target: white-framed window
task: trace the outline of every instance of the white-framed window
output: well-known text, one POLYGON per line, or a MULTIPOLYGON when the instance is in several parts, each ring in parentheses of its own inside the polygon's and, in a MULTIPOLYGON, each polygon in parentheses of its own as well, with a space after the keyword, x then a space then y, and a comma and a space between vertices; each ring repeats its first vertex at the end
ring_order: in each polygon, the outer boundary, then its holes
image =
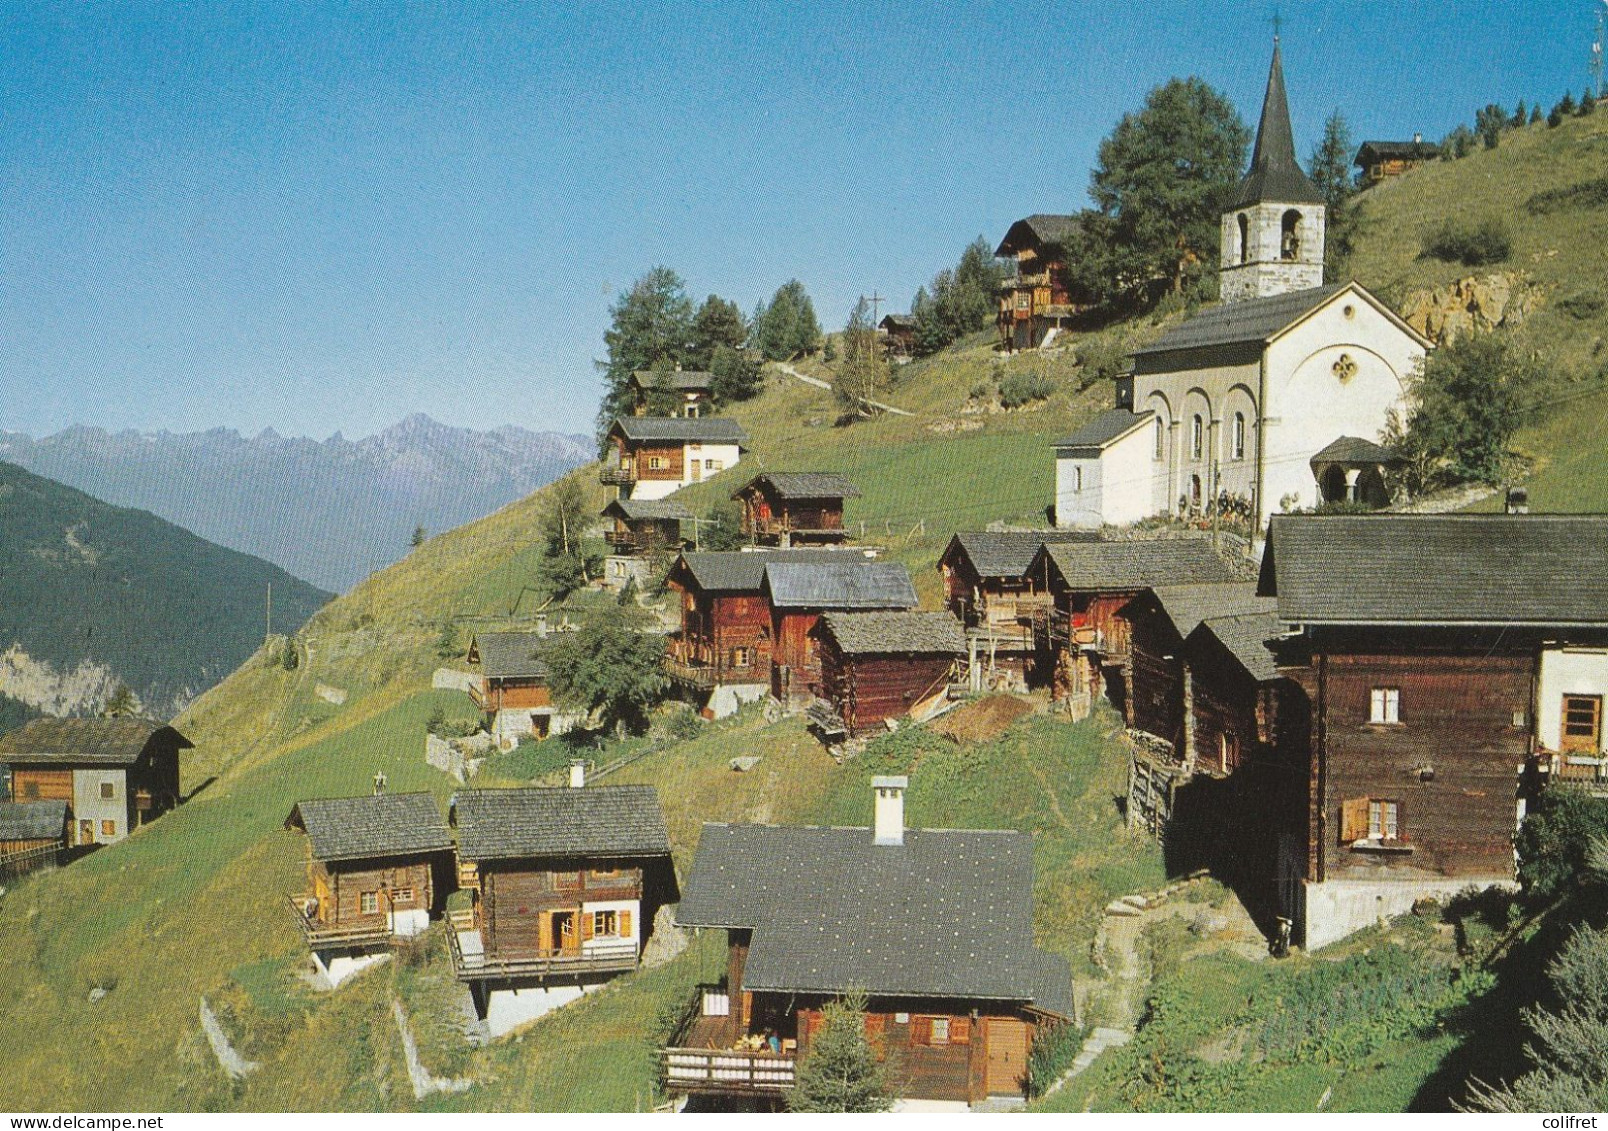
POLYGON ((101 836, 111 838, 117 836, 117 828, 115 820, 106 819, 101 821, 101 836))
POLYGON ((1236 412, 1234 418, 1232 440, 1232 459, 1237 460, 1244 460, 1246 452, 1246 418, 1242 412, 1236 412))
POLYGON ((649 470, 664 470, 666 463, 664 456, 650 456, 648 462, 649 470))
POLYGON ((711 472, 718 472, 723 470, 723 461, 712 459, 705 459, 705 470, 711 472))
POLYGON ((1370 799, 1369 803, 1368 832, 1368 839, 1393 841, 1399 839, 1399 805, 1396 801, 1370 799))
POLYGON ((630 911, 605 910, 592 912, 592 937, 630 937, 630 911))
POLYGON ((1372 797, 1359 797, 1344 800, 1341 805, 1340 840, 1344 843, 1363 848, 1376 846, 1400 848, 1406 846, 1408 838, 1402 815, 1401 803, 1395 799, 1372 797))
POLYGON ((950 1039, 950 1022, 948 1017, 935 1017, 931 1019, 930 1043, 936 1045, 948 1044, 950 1039))
POLYGON ((379 912, 379 893, 375 891, 362 891, 360 895, 360 913, 365 914, 373 914, 379 912))
POLYGON ((1369 722, 1380 724, 1399 724, 1400 692, 1398 688, 1390 687, 1376 687, 1371 690, 1369 722))
POLYGON ((413 888, 409 887, 399 887, 392 892, 391 900, 393 904, 412 904, 415 900, 415 892, 413 888))

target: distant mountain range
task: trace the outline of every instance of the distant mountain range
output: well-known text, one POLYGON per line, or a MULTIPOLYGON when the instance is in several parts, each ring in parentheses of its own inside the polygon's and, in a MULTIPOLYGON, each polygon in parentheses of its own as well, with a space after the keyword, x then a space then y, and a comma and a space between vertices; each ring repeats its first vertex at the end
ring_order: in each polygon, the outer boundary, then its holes
POLYGON ((146 509, 213 542, 264 558, 323 587, 341 592, 404 555, 417 525, 434 534, 490 513, 596 456, 592 437, 503 427, 488 432, 452 427, 416 413, 382 432, 362 440, 286 438, 269 429, 250 439, 224 428, 188 433, 119 431, 77 426, 38 440, 17 432, 0 432, 0 458, 110 502, 146 509))
POLYGON ((165 719, 242 664, 264 642, 267 589, 272 585, 274 631, 293 632, 332 596, 260 559, 210 543, 147 512, 110 505, 9 463, 0 462, 0 722, 11 724, 30 713, 93 713, 102 709, 121 683, 132 689, 145 713, 165 719))

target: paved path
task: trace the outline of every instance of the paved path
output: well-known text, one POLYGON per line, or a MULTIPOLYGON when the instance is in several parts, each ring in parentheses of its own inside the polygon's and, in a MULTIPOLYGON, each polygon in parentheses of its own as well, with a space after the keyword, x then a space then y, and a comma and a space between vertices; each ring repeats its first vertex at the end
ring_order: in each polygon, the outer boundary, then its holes
MULTIPOLYGON (((803 373, 787 363, 776 362, 777 368, 788 375, 802 382, 824 389, 831 390, 832 386, 830 382, 803 373)), ((914 416, 913 412, 867 398, 862 398, 865 404, 875 409, 897 415, 909 417, 914 416)))

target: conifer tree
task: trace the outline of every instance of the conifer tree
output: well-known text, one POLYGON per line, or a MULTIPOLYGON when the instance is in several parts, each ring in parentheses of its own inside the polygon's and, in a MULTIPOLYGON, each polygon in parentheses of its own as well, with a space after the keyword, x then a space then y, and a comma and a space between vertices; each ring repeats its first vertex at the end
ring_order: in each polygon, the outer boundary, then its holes
POLYGON ((1327 282, 1338 281, 1353 247, 1355 236, 1353 201, 1356 190, 1350 173, 1353 148, 1348 123, 1337 108, 1325 121, 1324 130, 1309 159, 1309 176, 1324 198, 1326 207, 1325 244, 1325 269, 1327 282))
POLYGON ((863 992, 855 992, 825 1005, 823 1022, 798 1065, 795 1086, 788 1094, 788 1108, 795 1112, 867 1113, 888 1111, 893 1101, 886 1085, 884 1069, 866 1035, 865 1013, 867 1000, 863 992))
POLYGON ((603 450, 606 431, 615 418, 630 411, 635 400, 630 381, 635 371, 671 368, 683 362, 691 346, 693 308, 680 277, 666 266, 654 267, 611 307, 611 326, 604 334, 608 357, 595 363, 604 376, 605 387, 596 424, 600 455, 603 450))

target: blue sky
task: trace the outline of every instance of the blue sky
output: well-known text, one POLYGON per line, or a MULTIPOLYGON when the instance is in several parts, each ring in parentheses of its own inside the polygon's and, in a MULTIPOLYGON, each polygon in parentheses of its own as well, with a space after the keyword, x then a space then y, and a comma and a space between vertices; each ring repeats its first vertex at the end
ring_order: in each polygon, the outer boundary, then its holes
MULTIPOLYGON (((615 294, 657 263, 679 271, 695 300, 715 291, 748 309, 792 276, 803 280, 827 326, 840 326, 857 296, 877 288, 897 307, 979 233, 996 240, 1022 214, 1082 208, 1098 141, 1159 82, 1195 73, 1230 96, 1253 127, 1270 56, 1272 4, 1208 3, 943 4, 709 4, 705 5, 15 4, 0 13, 0 427, 41 435, 75 423, 121 428, 367 435, 417 410, 453 424, 589 430, 600 386, 593 366, 615 294)), ((1356 138, 1440 137, 1486 102, 1552 101, 1583 88, 1596 1, 1413 3, 1284 0, 1282 44, 1298 150, 1304 158, 1332 109, 1343 111, 1356 138)))

